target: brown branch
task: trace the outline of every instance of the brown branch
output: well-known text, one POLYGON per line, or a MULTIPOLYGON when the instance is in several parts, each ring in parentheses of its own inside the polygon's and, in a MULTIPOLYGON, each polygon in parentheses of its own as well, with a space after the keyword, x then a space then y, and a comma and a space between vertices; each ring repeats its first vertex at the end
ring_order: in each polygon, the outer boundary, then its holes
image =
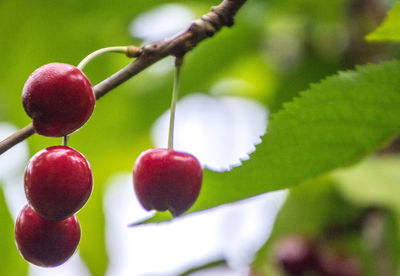
POLYGON ((30 124, 11 135, 4 140, 0 142, 0 155, 12 147, 19 143, 23 141, 35 133, 32 123, 30 124))
MULTIPOLYGON (((174 37, 156 42, 142 47, 136 60, 108 78, 96 85, 94 89, 97 99, 101 98, 110 91, 131 78, 153 64, 168 56, 182 56, 194 48, 198 43, 207 38, 212 36, 216 33, 224 26, 232 27, 235 15, 247 0, 223 0, 221 4, 212 8, 210 12, 204 15, 199 19, 193 21, 186 31, 174 37)), ((0 155, 15 145, 34 134, 34 130, 32 124, 30 124, 13 134, 0 143, 0 155)))

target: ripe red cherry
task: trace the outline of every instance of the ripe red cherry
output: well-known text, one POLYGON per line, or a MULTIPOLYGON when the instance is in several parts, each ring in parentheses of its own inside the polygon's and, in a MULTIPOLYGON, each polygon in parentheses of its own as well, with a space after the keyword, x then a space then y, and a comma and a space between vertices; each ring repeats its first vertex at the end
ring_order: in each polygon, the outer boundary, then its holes
POLYGON ((29 205, 26 205, 18 216, 15 227, 15 238, 18 249, 25 260, 38 266, 47 267, 51 267, 60 265, 70 258, 76 250, 80 240, 80 225, 75 215, 65 220, 57 221, 49 221, 44 219, 37 215, 29 205))
POLYGON ((73 132, 79 128, 88 120, 92 113, 94 108, 96 99, 92 85, 82 71, 72 65, 60 63, 50 63, 39 68, 32 73, 26 82, 23 89, 22 98, 24 108, 28 115, 32 118, 35 131, 40 134, 45 136, 58 137, 64 136, 73 132))
POLYGON ((64 146, 55 146, 41 150, 32 157, 25 170, 24 183, 25 192, 28 202, 39 215, 48 220, 62 220, 68 218, 79 210, 87 201, 91 193, 93 181, 90 166, 85 157, 77 151, 71 148, 64 146))
POLYGON ((202 181, 202 169, 200 164, 196 158, 192 155, 187 153, 179 152, 169 149, 163 149, 158 148, 154 149, 150 149, 140 154, 134 165, 133 169, 134 189, 139 200, 145 209, 150 210, 154 209, 160 211, 169 210, 173 216, 177 216, 183 213, 191 207, 199 195, 202 181))

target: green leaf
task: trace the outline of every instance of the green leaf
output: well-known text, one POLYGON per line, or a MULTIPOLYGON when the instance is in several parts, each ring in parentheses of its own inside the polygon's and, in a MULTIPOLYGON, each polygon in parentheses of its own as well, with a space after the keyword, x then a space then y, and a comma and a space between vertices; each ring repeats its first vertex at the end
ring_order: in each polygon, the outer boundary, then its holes
POLYGON ((389 12, 386 18, 382 24, 365 38, 368 40, 371 41, 393 41, 400 42, 400 2, 397 2, 393 8, 389 12))
MULTIPOLYGON (((235 168, 228 172, 220 173, 205 170, 202 191, 197 201, 189 212, 194 212, 243 199, 270 191, 277 190, 293 186, 307 179, 334 169, 352 164, 376 150, 400 132, 400 61, 358 67, 356 71, 342 72, 335 76, 330 77, 318 84, 313 85, 292 102, 285 105, 284 109, 275 114, 270 122, 267 133, 263 138, 263 143, 257 146, 257 150, 252 154, 249 161, 245 161, 242 166, 235 168)), ((164 214, 157 213, 151 221, 159 221, 171 218, 164 214)))

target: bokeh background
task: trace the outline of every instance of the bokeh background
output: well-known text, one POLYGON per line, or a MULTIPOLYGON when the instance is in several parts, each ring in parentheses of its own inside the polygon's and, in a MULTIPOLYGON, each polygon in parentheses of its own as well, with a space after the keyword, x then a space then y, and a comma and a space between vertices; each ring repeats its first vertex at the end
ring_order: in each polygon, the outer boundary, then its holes
MULTIPOLYGON (((128 227, 131 223, 152 215, 141 208, 134 195, 131 177, 132 166, 139 153, 153 146, 166 147, 167 125, 173 74, 173 58, 167 58, 117 88, 98 101, 93 115, 86 125, 70 137, 69 145, 84 154, 90 162, 94 176, 94 189, 89 201, 78 215, 83 230, 78 252, 70 261, 58 268, 42 269, 28 265, 19 255, 14 242, 14 221, 25 202, 23 190, 23 170, 29 158, 40 149, 62 143, 61 139, 47 138, 35 135, 0 157, 0 180, 3 189, 0 198, 0 275, 178 275, 184 273, 194 275, 271 275, 284 273, 276 262, 276 249, 288 236, 315 244, 327 255, 337 256, 338 261, 367 275, 395 275, 400 263, 399 204, 392 196, 399 190, 400 172, 396 144, 377 153, 384 161, 368 161, 351 171, 317 179, 288 191, 277 191, 191 215, 167 223, 128 227), (361 182, 373 191, 367 194, 353 186, 354 182, 361 182), (368 175, 369 169, 378 167, 383 171, 380 176, 368 175), (377 182, 381 183, 377 192, 377 182)), ((217 171, 226 171, 247 159, 266 131, 269 117, 311 84, 340 70, 351 69, 358 65, 393 59, 400 55, 399 47, 389 43, 367 43, 364 37, 381 23, 395 0, 328 0, 320 2, 305 0, 298 1, 252 0, 245 4, 237 16, 235 26, 219 33, 203 42, 186 56, 182 71, 180 99, 177 110, 176 148, 195 154, 204 167, 217 171)), ((185 29, 192 20, 209 11, 218 1, 189 1, 124 0, 102 1, 0 0, 0 138, 4 137, 31 122, 21 106, 21 90, 30 73, 43 64, 54 62, 76 64, 88 54, 102 47, 134 44, 138 46, 170 36, 185 29)), ((94 85, 130 62, 126 57, 111 53, 94 60, 83 70, 94 85)))

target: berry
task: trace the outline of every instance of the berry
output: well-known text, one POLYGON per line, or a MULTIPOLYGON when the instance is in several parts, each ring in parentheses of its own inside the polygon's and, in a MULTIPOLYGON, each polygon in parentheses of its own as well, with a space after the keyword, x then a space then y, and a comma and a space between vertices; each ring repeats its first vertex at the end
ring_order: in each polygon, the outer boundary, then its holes
POLYGON ((25 192, 28 202, 37 213, 44 218, 50 220, 62 220, 68 218, 82 208, 90 196, 93 184, 91 171, 89 163, 82 154, 71 148, 64 146, 53 146, 40 151, 33 156, 26 167, 24 179, 24 184, 25 192))
POLYGON ((80 240, 80 225, 75 215, 65 220, 57 221, 49 221, 44 219, 37 215, 29 205, 26 205, 18 216, 15 227, 15 238, 18 249, 24 259, 33 264, 44 267, 51 267, 60 265, 70 258, 72 256, 76 249, 80 240))
POLYGON ((313 269, 314 265, 316 261, 316 250, 314 244, 303 237, 299 235, 293 235, 295 236, 290 236, 279 242, 276 248, 276 260, 279 266, 285 271, 287 275, 303 275, 307 271, 313 269))
POLYGON ((163 149, 157 148, 155 149, 150 149, 140 154, 134 165, 133 170, 134 188, 139 201, 146 210, 150 210, 154 209, 160 211, 169 210, 173 216, 177 216, 183 213, 191 207, 199 195, 202 181, 202 169, 200 163, 193 155, 168 149, 163 149))
POLYGON ((345 253, 341 252, 323 252, 318 259, 318 264, 317 268, 320 275, 329 276, 362 276, 360 265, 357 260, 353 257, 345 253))
POLYGON ((64 136, 73 132, 79 128, 88 120, 92 113, 94 108, 96 99, 92 85, 82 71, 72 65, 60 63, 50 63, 39 68, 32 73, 24 85, 22 96, 23 106, 28 115, 32 118, 35 131, 40 134, 45 136, 56 137, 64 136))

